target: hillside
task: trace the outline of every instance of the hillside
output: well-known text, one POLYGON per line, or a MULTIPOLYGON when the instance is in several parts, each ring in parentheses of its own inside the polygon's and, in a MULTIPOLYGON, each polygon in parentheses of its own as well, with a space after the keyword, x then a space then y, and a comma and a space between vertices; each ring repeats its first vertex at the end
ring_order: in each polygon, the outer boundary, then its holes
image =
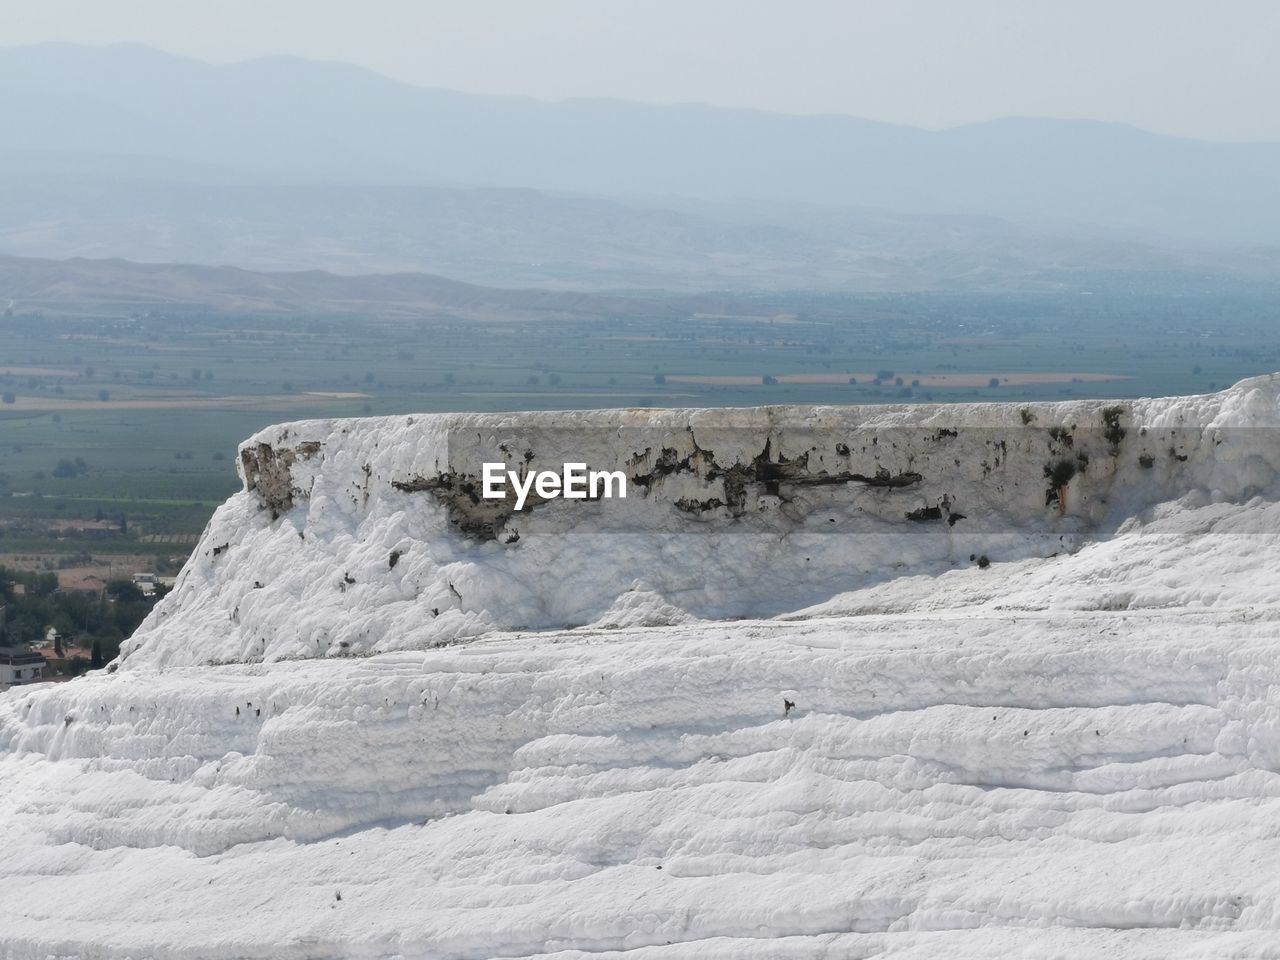
POLYGON ((413 87, 350 65, 278 57, 215 66, 128 44, 98 48, 50 44, 0 51, 0 85, 25 94, 4 99, 0 115, 15 151, 150 156, 317 182, 424 183, 519 187, 608 195, 673 195, 706 200, 753 200, 881 207, 901 212, 983 214, 1020 219, 1056 218, 1214 239, 1276 243, 1280 235, 1280 144, 1219 144, 1155 135, 1115 124, 1018 118, 935 132, 839 116, 794 116, 693 105, 662 106, 606 100, 573 100, 556 103, 413 87))
POLYGON ((50 309, 70 311, 108 307, 126 310, 204 309, 240 313, 310 312, 315 313, 427 316, 438 314, 469 318, 601 315, 615 314, 676 315, 695 302, 640 301, 586 293, 486 288, 427 274, 338 275, 319 270, 271 273, 201 265, 77 259, 58 261, 0 256, 0 297, 23 309, 50 309))
POLYGON ((100 48, 53 44, 0 50, 0 91, 0 120, 11 133, 0 147, 0 253, 45 258, 81 257, 228 264, 266 270, 322 268, 342 273, 426 272, 497 287, 613 290, 999 290, 1092 289, 1103 276, 1134 276, 1171 286, 1276 278, 1280 271, 1280 145, 1209 143, 1156 135, 1113 124, 1021 118, 934 132, 838 116, 795 116, 697 106, 578 100, 555 103, 412 87, 352 66, 282 57, 215 66, 130 44, 100 48))
POLYGON ((1205 396, 1108 402, 415 416, 303 422, 266 429, 241 446, 242 489, 218 511, 180 580, 109 669, 77 681, 0 693, 0 811, 9 829, 0 871, 0 952, 13 959, 84 956, 554 958, 969 956, 1174 958, 1273 955, 1280 904, 1275 878, 1280 610, 1267 572, 1280 560, 1280 374, 1205 396), (479 462, 554 465, 572 456, 628 474, 627 499, 538 502, 526 513, 471 497, 479 462))
POLYGON ((873 209, 842 209, 824 205, 791 205, 774 208, 681 201, 675 198, 616 199, 518 189, 412 186, 308 185, 246 182, 229 170, 210 182, 211 172, 193 165, 140 163, 137 158, 18 158, 0 155, 0 251, 36 258, 77 258, 222 264, 267 271, 323 269, 342 274, 402 272, 438 274, 480 285, 553 289, 927 291, 976 291, 1094 289, 1101 283, 1236 284, 1280 279, 1280 255, 1275 248, 1212 250, 1201 244, 1172 248, 1153 240, 1055 225, 1028 227, 990 216, 899 214, 873 209))

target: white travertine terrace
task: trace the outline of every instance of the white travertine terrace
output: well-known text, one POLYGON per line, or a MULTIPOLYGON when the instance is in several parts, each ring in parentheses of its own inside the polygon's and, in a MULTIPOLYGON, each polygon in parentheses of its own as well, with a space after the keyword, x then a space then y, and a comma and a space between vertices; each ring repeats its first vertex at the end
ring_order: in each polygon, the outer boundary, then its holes
POLYGON ((944 573, 985 554, 994 562, 1072 551, 1088 539, 1109 535, 1143 511, 1185 496, 1237 502, 1273 484, 1280 470, 1279 380, 1262 377, 1218 395, 1121 403, 599 411, 564 413, 435 415, 294 423, 270 428, 241 446, 240 468, 247 487, 217 512, 172 596, 127 646, 123 667, 319 657, 421 648, 493 632, 786 614, 904 573, 944 573), (485 460, 544 469, 581 461, 632 476, 626 500, 550 501, 513 514, 509 506, 476 499, 485 460), (1074 470, 1062 503, 1046 470, 1064 461, 1074 470))
POLYGON ((218 511, 175 591, 136 634, 112 672, 0 694, 0 957, 445 958, 1215 957, 1280 955, 1280 613, 1274 575, 1280 556, 1280 378, 1262 377, 1212 396, 1103 403, 458 415, 292 424, 264 431, 241 448, 246 487, 218 511), (471 502, 468 480, 494 452, 515 462, 621 465, 635 481, 626 501, 545 502, 520 515, 471 502), (1065 460, 1075 465, 1063 492, 1047 474, 1065 460))

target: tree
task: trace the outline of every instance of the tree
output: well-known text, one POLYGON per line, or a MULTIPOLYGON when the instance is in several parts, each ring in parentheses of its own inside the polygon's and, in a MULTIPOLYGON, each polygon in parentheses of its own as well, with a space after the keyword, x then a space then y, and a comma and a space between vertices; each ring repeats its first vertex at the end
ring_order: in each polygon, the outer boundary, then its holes
POLYGON ((1000 387, 1000 380, 996 377, 991 377, 988 383, 988 387, 993 389, 1000 387))
POLYGON ((666 383, 666 379, 665 374, 659 373, 654 375, 653 382, 657 385, 663 385, 666 383))
POLYGON ((110 399, 110 395, 109 391, 105 389, 101 389, 98 393, 98 397, 101 402, 108 402, 110 399))
POLYGON ((14 404, 16 401, 16 397, 14 393, 10 391, 7 391, 3 393, 2 399, 4 404, 14 404))
POLYGON ((101 643, 98 639, 95 639, 91 647, 90 668, 96 670, 102 668, 104 664, 102 652, 101 643))
POLYGON ((135 603, 144 602, 146 598, 142 591, 131 579, 117 578, 111 580, 106 586, 108 597, 117 603, 135 603))

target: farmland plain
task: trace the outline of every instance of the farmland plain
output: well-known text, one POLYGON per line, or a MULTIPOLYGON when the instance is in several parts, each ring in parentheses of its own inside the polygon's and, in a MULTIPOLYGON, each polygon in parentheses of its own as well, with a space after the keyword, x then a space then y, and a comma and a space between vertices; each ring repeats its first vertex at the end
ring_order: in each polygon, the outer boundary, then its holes
POLYGON ((423 311, 416 317, 379 309, 251 310, 138 302, 81 302, 69 308, 10 306, 0 323, 0 560, 115 555, 172 567, 220 501, 238 486, 233 460, 238 442, 272 421, 439 411, 931 402, 1149 396, 1213 391, 1243 377, 1280 369, 1280 332, 1270 290, 1175 295, 1128 291, 1046 294, 773 294, 692 303, 656 296, 587 301, 553 312, 521 309, 518 299, 477 318, 460 309, 423 311), (87 521, 114 520, 115 531, 94 528, 87 521))

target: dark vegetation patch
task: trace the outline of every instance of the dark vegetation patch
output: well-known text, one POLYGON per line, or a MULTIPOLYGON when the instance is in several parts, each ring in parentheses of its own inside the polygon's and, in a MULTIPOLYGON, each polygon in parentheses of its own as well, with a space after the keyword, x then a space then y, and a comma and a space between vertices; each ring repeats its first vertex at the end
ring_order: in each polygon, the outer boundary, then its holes
POLYGON ((1074 443, 1074 439, 1070 431, 1065 426, 1053 426, 1048 428, 1047 432, 1050 439, 1055 443, 1059 444, 1064 447, 1072 447, 1074 443))
POLYGON ((1075 461, 1068 459, 1061 459, 1054 463, 1044 465, 1044 476, 1049 482, 1045 501, 1046 507, 1057 502, 1061 513, 1065 511, 1066 504, 1065 499, 1067 487, 1077 472, 1077 465, 1075 461))
POLYGON ((1113 456, 1117 454, 1120 444, 1126 435, 1126 430, 1121 425, 1120 421, 1125 411, 1124 407, 1117 405, 1113 405, 1104 408, 1101 412, 1101 417, 1103 424, 1103 435, 1110 447, 1113 456))
POLYGON ((933 506, 931 507, 923 507, 910 511, 905 514, 906 519, 911 521, 918 522, 940 521, 943 517, 942 511, 939 507, 933 506))

